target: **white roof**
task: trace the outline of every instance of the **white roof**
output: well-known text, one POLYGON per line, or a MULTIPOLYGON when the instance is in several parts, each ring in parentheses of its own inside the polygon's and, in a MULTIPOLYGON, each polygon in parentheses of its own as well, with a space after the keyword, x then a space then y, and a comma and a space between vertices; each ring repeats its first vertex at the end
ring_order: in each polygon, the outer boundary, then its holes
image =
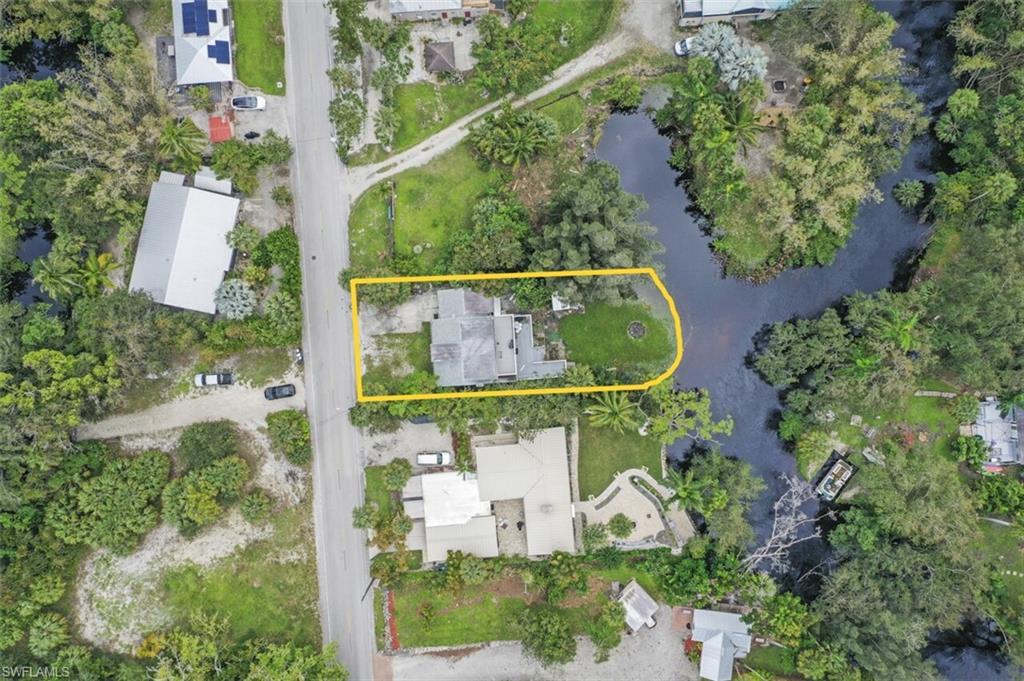
POLYGON ((565 429, 560 427, 538 431, 532 441, 521 439, 513 445, 475 445, 480 498, 488 501, 522 499, 524 504, 527 551, 529 555, 547 555, 557 550, 575 553, 575 545, 565 429))
POLYGON ((468 474, 464 479, 462 474, 452 471, 421 476, 424 518, 427 527, 464 524, 474 517, 490 514, 490 503, 481 500, 478 484, 474 476, 468 474))
POLYGON ((464 524, 429 527, 425 527, 426 545, 424 559, 429 562, 444 561, 447 557, 448 551, 457 550, 480 557, 494 557, 498 555, 496 523, 493 514, 472 518, 464 524))
POLYGON ((652 616, 658 611, 658 605, 654 600, 635 580, 631 580, 623 589, 617 600, 624 605, 626 622, 630 630, 634 633, 644 626, 652 627, 656 624, 652 616))
POLYGON ((978 414, 972 428, 972 433, 982 438, 989 450, 988 459, 989 463, 1007 464, 1020 463, 1022 455, 1021 440, 1021 432, 1024 428, 1024 419, 1020 418, 1016 408, 1011 408, 1006 417, 1002 417, 997 399, 990 397, 980 403, 978 414))
POLYGON ((231 195, 233 189, 231 179, 218 179, 217 174, 210 168, 206 166, 201 166, 194 177, 194 184, 197 188, 215 192, 227 195, 231 195))
POLYGON ((703 643, 701 653, 700 676, 711 681, 727 681, 732 678, 733 664, 735 659, 745 657, 751 648, 752 641, 748 625, 741 620, 741 616, 737 614, 697 609, 693 615, 693 640, 703 643))
POLYGON ((458 10, 462 8, 462 0, 390 0, 390 14, 409 13, 416 13, 458 10))
POLYGON ((231 29, 224 21, 225 13, 228 9, 228 0, 171 0, 175 54, 176 82, 180 85, 228 82, 234 80, 231 29), (211 56, 211 52, 226 54, 227 63, 218 63, 216 56, 211 56), (202 15, 198 23, 185 15, 202 15))
POLYGON ((703 16, 716 16, 747 13, 755 10, 774 11, 782 9, 791 4, 792 0, 703 0, 701 10, 703 16))
POLYGON ((152 185, 129 285, 130 290, 144 290, 157 302, 170 306, 213 314, 216 310, 215 293, 230 266, 233 250, 227 243, 226 235, 234 226, 239 204, 238 199, 169 182, 158 182, 152 185))

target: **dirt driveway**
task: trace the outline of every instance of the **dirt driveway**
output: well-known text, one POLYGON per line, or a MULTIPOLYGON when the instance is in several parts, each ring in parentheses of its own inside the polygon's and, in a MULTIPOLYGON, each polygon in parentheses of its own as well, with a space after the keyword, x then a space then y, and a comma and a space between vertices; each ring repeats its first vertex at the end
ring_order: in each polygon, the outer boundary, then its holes
POLYGON ((266 400, 263 394, 263 387, 253 388, 238 385, 210 388, 208 393, 196 398, 178 400, 158 405, 140 412, 115 416, 98 422, 82 424, 77 430, 76 440, 104 439, 149 433, 187 426, 193 423, 226 419, 244 425, 255 427, 265 425, 266 414, 289 408, 305 408, 305 390, 301 378, 290 374, 282 379, 282 383, 293 383, 296 388, 296 395, 286 399, 266 400))
POLYGON ((377 434, 366 433, 362 439, 361 454, 364 466, 385 464, 396 458, 406 458, 413 464, 416 471, 415 455, 419 451, 452 451, 452 441, 450 433, 442 432, 435 423, 415 424, 405 422, 398 431, 393 433, 377 434))

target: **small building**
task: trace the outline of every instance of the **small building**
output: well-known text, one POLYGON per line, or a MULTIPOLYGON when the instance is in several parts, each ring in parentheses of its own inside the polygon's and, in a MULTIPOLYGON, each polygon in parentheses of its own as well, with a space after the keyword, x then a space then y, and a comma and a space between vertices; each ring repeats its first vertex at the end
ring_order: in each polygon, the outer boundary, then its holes
POLYGON ((858 468, 842 458, 837 458, 822 478, 816 487, 815 491, 821 498, 827 501, 834 501, 858 468))
POLYGON ((565 428, 550 428, 538 432, 532 440, 519 440, 512 436, 493 436, 474 446, 477 464, 476 475, 448 472, 426 474, 412 477, 401 493, 405 512, 413 521, 413 530, 408 541, 409 548, 423 547, 425 562, 445 561, 449 551, 458 550, 481 557, 495 557, 500 552, 494 502, 513 500, 522 503, 527 556, 544 556, 556 551, 575 552, 575 541, 565 428))
POLYGON ((438 308, 437 318, 431 321, 431 362, 440 387, 481 386, 498 382, 548 378, 561 375, 567 367, 566 360, 544 360, 544 348, 534 345, 532 315, 502 313, 499 299, 486 297, 466 289, 442 289, 437 292, 438 308))
POLYGON ((695 26, 714 21, 727 21, 731 22, 761 20, 773 18, 780 11, 792 4, 793 0, 678 0, 680 13, 679 25, 684 27, 689 26, 695 26))
POLYGON ((653 628, 656 624, 654 616, 658 609, 658 603, 633 579, 621 591, 616 600, 622 604, 625 610, 626 625, 632 635, 644 627, 653 628))
POLYGON ((745 657, 751 651, 752 639, 748 625, 743 622, 739 614, 708 610, 694 609, 692 620, 692 641, 702 642, 699 677, 713 681, 729 681, 732 677, 734 661, 745 657))
POLYGON ((458 19, 471 19, 488 14, 497 7, 489 0, 389 0, 389 8, 392 19, 400 21, 425 21, 458 19))
MULTIPOLYGON (((174 307, 212 314, 216 311, 215 294, 231 264, 234 250, 226 242, 226 235, 234 226, 239 206, 239 200, 222 193, 184 185, 185 176, 176 173, 162 172, 159 180, 152 185, 129 284, 129 290, 147 292, 155 302, 174 307)), ((208 182, 208 178, 201 178, 199 183, 208 182)))
POLYGON ((995 472, 1007 466, 1024 463, 1024 448, 1020 445, 1024 437, 1024 410, 1012 405, 1003 415, 998 400, 994 397, 989 397, 980 402, 975 422, 971 426, 971 434, 982 438, 988 449, 988 456, 984 465, 985 469, 995 472))
POLYGON ((174 57, 177 85, 187 85, 229 82, 234 80, 232 57, 231 15, 227 0, 171 0, 174 44, 174 57))
POLYGON ((450 41, 445 42, 428 43, 425 48, 425 67, 428 72, 433 73, 447 73, 456 72, 454 42, 450 41))

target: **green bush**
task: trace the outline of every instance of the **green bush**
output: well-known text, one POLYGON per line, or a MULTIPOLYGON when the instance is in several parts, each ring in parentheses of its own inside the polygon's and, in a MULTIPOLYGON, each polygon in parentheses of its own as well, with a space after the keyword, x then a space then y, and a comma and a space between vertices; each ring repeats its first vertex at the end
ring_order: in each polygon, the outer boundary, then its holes
POLYGON ((281 290, 291 295, 297 299, 301 296, 302 285, 301 258, 297 236, 290 225, 285 225, 271 232, 264 237, 253 253, 253 262, 260 266, 269 268, 273 265, 279 266, 283 272, 281 280, 281 290))
POLYGON ((248 493, 243 499, 240 505, 240 510, 242 517, 251 523, 255 524, 263 522, 269 516, 272 506, 272 501, 266 492, 261 489, 257 489, 248 493))
POLYGON ((412 476, 412 466, 408 459, 402 458, 397 458, 389 462, 384 468, 382 475, 385 489, 395 492, 400 491, 412 476))
POLYGON ((623 513, 617 513, 609 520, 608 527, 611 534, 615 537, 620 539, 624 539, 632 533, 635 523, 623 513))
POLYGON ((272 413, 267 416, 267 424, 271 442, 275 450, 283 454, 287 460, 295 465, 302 466, 310 461, 312 454, 310 426, 305 411, 291 409, 272 413))
POLYGON ((568 621, 562 612, 546 604, 536 604, 524 611, 519 620, 524 650, 545 665, 568 663, 575 658, 577 643, 568 621))
POLYGON ((187 471, 200 469, 237 452, 239 447, 239 440, 236 428, 231 421, 222 420, 220 421, 204 422, 190 425, 184 429, 178 443, 176 451, 183 462, 187 471))
POLYGON ((630 111, 639 107, 642 101, 643 93, 639 80, 632 76, 624 74, 616 77, 609 87, 607 93, 608 102, 617 110, 630 111))
POLYGON ((219 460, 201 469, 193 471, 181 478, 174 480, 165 487, 162 497, 164 519, 175 526, 187 536, 220 517, 226 504, 237 499, 251 473, 248 464, 238 456, 231 456, 219 460))

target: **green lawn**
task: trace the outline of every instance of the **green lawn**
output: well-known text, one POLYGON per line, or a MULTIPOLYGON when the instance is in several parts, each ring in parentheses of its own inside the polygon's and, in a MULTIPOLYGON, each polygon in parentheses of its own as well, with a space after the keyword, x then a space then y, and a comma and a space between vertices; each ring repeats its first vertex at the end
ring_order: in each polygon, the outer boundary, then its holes
POLYGON ((559 330, 564 340, 569 359, 588 366, 626 370, 644 370, 656 368, 655 374, 666 369, 674 351, 674 339, 664 321, 656 318, 645 304, 634 302, 615 304, 600 302, 586 305, 585 312, 568 315, 560 322, 559 330), (633 338, 626 332, 629 324, 635 321, 642 323, 646 329, 646 334, 639 338, 633 338))
POLYGON ((1024 574, 1024 546, 1017 537, 1014 528, 997 524, 984 520, 979 520, 982 537, 982 543, 974 549, 990 561, 996 568, 1000 579, 1005 583, 1005 595, 1008 603, 1016 603, 1024 599, 1024 577, 1002 574, 1003 569, 1024 574))
POLYGON ((384 466, 372 466, 364 468, 365 480, 365 499, 366 503, 376 502, 379 508, 389 516, 394 510, 395 500, 391 492, 386 489, 384 485, 383 476, 384 466))
POLYGON ((585 418, 580 420, 579 482, 581 499, 586 499, 591 495, 597 496, 610 484, 616 472, 632 468, 641 468, 646 466, 655 478, 661 478, 661 443, 653 437, 642 437, 634 430, 629 430, 624 433, 617 433, 610 429, 591 426, 585 418))
POLYGON ((250 349, 241 354, 237 368, 237 380, 244 381, 258 387, 284 375, 291 367, 292 361, 288 351, 282 348, 250 349))
MULTIPOLYGON (((397 254, 413 258, 417 264, 416 273, 431 273, 449 230, 468 224, 473 207, 488 185, 500 175, 498 171, 480 169, 467 144, 463 143, 424 166, 407 170, 396 175, 395 245, 397 254), (414 246, 420 246, 421 254, 415 255, 414 246)), ((388 188, 385 183, 372 187, 358 199, 352 211, 349 226, 352 267, 372 268, 383 260, 387 250, 387 222, 386 217, 388 188)))
POLYGON ((557 64, 562 64, 581 54, 595 44, 607 29, 615 12, 616 0, 540 0, 533 15, 538 22, 552 24, 557 35, 563 25, 571 27, 564 33, 568 38, 567 43, 556 48, 557 64))
POLYGON ((260 89, 266 94, 284 95, 284 87, 277 88, 277 82, 285 83, 284 58, 284 37, 281 0, 244 0, 231 4, 234 16, 237 78, 247 86, 260 89))
POLYGON ((536 110, 550 117, 556 121, 562 134, 569 134, 574 132, 578 127, 584 123, 586 104, 578 94, 573 94, 560 99, 535 107, 536 110))
POLYGON ((279 641, 293 641, 301 645, 319 645, 318 588, 309 505, 300 505, 272 515, 274 534, 268 539, 250 545, 211 568, 201 568, 191 565, 170 571, 164 579, 165 601, 178 620, 184 621, 191 612, 198 610, 213 612, 226 618, 232 638, 236 640, 259 636, 279 641))
POLYGON ((796 652, 792 649, 773 646, 754 646, 747 657, 740 661, 740 665, 744 665, 758 671, 766 672, 776 677, 791 677, 802 678, 797 675, 796 666, 796 652))
POLYGON ((380 351, 372 360, 368 359, 363 377, 364 391, 368 394, 397 394, 402 391, 401 382, 405 378, 416 371, 431 372, 430 355, 430 328, 428 324, 424 324, 420 332, 383 334, 373 337, 380 351))

